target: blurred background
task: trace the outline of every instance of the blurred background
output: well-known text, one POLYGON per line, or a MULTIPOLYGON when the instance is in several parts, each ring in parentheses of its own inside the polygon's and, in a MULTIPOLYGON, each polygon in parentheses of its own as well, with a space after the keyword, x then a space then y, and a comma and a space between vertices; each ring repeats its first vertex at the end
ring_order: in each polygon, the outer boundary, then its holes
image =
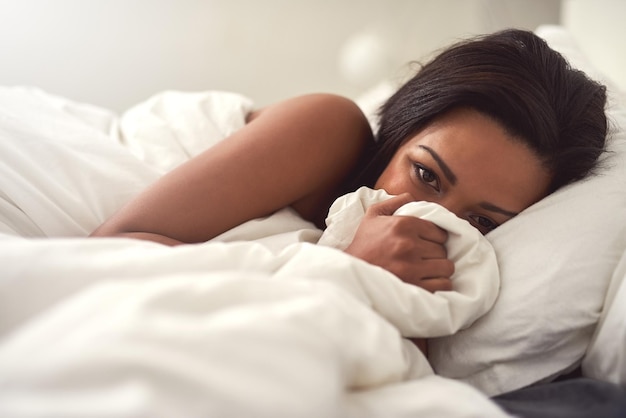
MULTIPOLYGON (((310 92, 333 92, 355 97, 383 79, 403 78, 409 70, 408 62, 425 60, 436 50, 458 39, 507 27, 533 29, 542 24, 589 22, 590 13, 602 13, 602 23, 590 31, 607 31, 607 12, 599 5, 611 3, 623 12, 613 18, 618 26, 626 13, 625 0, 54 0, 0 0, 0 85, 34 85, 50 92, 118 111, 122 111, 160 91, 170 89, 193 91, 212 89, 233 91, 248 95, 259 105, 310 92)), ((615 68, 625 68, 624 55, 621 50, 616 54, 615 68)))

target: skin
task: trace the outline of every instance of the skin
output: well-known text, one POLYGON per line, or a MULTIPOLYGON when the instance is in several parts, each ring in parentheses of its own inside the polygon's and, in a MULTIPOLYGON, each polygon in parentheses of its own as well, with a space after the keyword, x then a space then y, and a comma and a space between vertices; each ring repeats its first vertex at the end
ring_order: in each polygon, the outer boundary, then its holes
MULTIPOLYGON (((389 248, 408 256, 385 260, 386 267, 407 282, 414 283, 432 292, 453 289, 450 277, 454 271, 454 264, 446 258, 444 232, 423 221, 417 222, 407 217, 389 216, 408 201, 419 200, 438 203, 469 222, 483 233, 491 231, 546 195, 551 176, 531 150, 511 136, 495 121, 476 111, 469 109, 458 109, 445 115, 411 138, 400 147, 374 186, 383 189, 397 197, 373 206, 367 212, 352 243, 346 251, 360 258, 380 263, 390 253, 389 248), (410 231, 409 235, 400 233, 392 238, 396 247, 360 247, 365 242, 380 239, 381 233, 395 235, 395 230, 410 231), (410 239, 414 234, 420 234, 421 240, 410 239)), ((428 340, 414 337, 413 342, 427 357, 428 353, 428 340)))
MULTIPOLYGON (((202 242, 248 220, 267 215, 290 204, 304 218, 321 225, 331 203, 339 196, 340 186, 355 166, 366 145, 373 139, 367 120, 355 104, 347 99, 331 95, 310 95, 289 100, 252 114, 247 125, 231 136, 167 174, 129 203, 92 233, 92 236, 123 236, 151 240, 169 245, 202 242)), ((412 217, 390 216, 402 205, 413 200, 426 200, 438 203, 470 222, 484 233, 507 220, 545 195, 550 176, 537 157, 493 120, 471 109, 459 109, 442 116, 401 145, 375 186, 399 196, 371 207, 366 214, 347 253, 388 270, 406 282, 434 291, 451 289, 450 277, 454 271, 453 263, 447 259, 445 250, 446 232, 429 222, 412 217)))
POLYGON ((404 143, 398 150, 374 186, 398 197, 372 206, 367 212, 347 252, 367 261, 381 265, 406 281, 433 291, 452 289, 450 278, 454 271, 453 263, 447 259, 444 245, 447 234, 428 222, 405 217, 391 216, 399 207, 412 200, 436 202, 469 222, 484 234, 494 229, 546 195, 551 176, 539 159, 526 145, 512 137, 494 120, 474 110, 465 108, 455 110, 442 116, 404 143), (386 242, 386 245, 372 246, 367 244, 373 241, 386 242))
POLYGON ((366 144, 372 140, 372 133, 366 120, 359 108, 350 100, 332 95, 318 94, 291 99, 250 114, 247 125, 232 135, 165 175, 130 202, 93 232, 91 236, 123 236, 150 240, 169 245, 204 242, 231 228, 251 219, 268 215, 281 208, 291 205, 304 218, 321 226, 331 203, 339 193, 339 186, 354 167, 366 144))
POLYGON ((396 153, 387 167, 377 181, 375 187, 384 189, 391 194, 409 193, 413 200, 430 201, 440 204, 467 221, 485 234, 511 218, 546 195, 551 176, 539 159, 525 144, 508 134, 499 124, 489 117, 469 108, 461 108, 448 113, 408 140, 396 153))

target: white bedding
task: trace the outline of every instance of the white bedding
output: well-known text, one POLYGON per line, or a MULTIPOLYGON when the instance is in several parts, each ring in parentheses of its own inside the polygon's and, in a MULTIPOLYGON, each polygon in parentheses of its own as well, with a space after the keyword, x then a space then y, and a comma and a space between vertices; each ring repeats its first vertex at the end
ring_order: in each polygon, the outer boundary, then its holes
MULTIPOLYGON (((431 363, 439 376, 434 376, 419 352, 400 335, 419 335, 431 321, 402 324, 406 307, 423 305, 375 302, 379 285, 402 284, 388 273, 322 245, 313 245, 323 234, 288 209, 229 231, 209 243, 172 248, 130 239, 85 239, 86 235, 124 203, 166 171, 242 126, 253 104, 244 97, 229 93, 163 93, 118 116, 105 110, 59 98, 34 89, 0 87, 0 415, 16 417, 71 416, 236 416, 475 417, 506 416, 485 396, 512 390, 566 371, 582 363, 590 375, 624 385, 624 342, 608 337, 625 334, 620 314, 623 271, 617 267, 626 250, 626 196, 623 179, 626 172, 626 111, 614 90, 609 115, 615 125, 601 175, 567 188, 540 202, 487 236, 496 251, 502 287, 491 311, 498 279, 482 282, 478 298, 469 298, 461 316, 428 336, 464 329, 453 336, 431 340, 431 363)), ((543 34, 564 51, 572 45, 558 28, 545 28, 543 34)), ((339 248, 343 230, 335 241, 332 221, 325 238, 339 248)), ((574 64, 596 75, 573 51, 574 64)), ((398 287, 391 295, 414 298, 398 287)), ((438 310, 441 319, 455 310, 438 310)))
MULTIPOLYGON (((433 204, 419 204, 402 208, 405 215, 426 215, 457 233, 448 250, 457 257, 456 291, 433 294, 403 283, 389 273, 328 246, 328 239, 348 234, 350 225, 338 221, 323 234, 288 208, 265 219, 253 220, 206 243, 172 248, 153 243, 121 238, 95 239, 81 238, 123 201, 155 179, 158 175, 241 126, 249 106, 247 98, 223 93, 184 94, 167 93, 140 105, 118 119, 111 114, 27 89, 3 89, 4 109, 13 112, 4 124, 2 179, 3 203, 3 235, 0 241, 0 263, 3 267, 0 283, 0 415, 13 417, 78 416, 124 417, 129 416, 311 417, 426 416, 506 416, 481 393, 464 384, 435 376, 420 350, 402 336, 445 336, 471 324, 492 306, 498 290, 497 266, 491 245, 468 224, 433 204), (156 114, 167 114, 175 123, 163 124, 156 114), (312 245, 325 234, 327 245, 312 245), (459 399, 454 405, 443 400, 444 396, 459 399), (53 123, 29 124, 38 119, 53 123)), ((387 196, 365 188, 341 200, 346 208, 364 207, 387 196)))
MULTIPOLYGON (((48 245, 17 245, 5 256, 22 259, 25 249, 32 257, 41 254, 35 267, 21 266, 21 283, 3 291, 3 306, 13 308, 12 298, 30 294, 20 301, 28 303, 50 288, 65 287, 63 301, 5 336, 0 351, 0 411, 3 416, 91 416, 95 409, 99 416, 234 416, 239 417, 404 416, 390 407, 388 396, 406 390, 406 378, 432 375, 420 352, 400 337, 398 331, 378 314, 327 279, 367 277, 373 280, 389 280, 383 272, 363 263, 355 263, 334 249, 308 244, 296 245, 277 255, 253 243, 206 244, 171 250, 158 246, 104 240, 87 246, 76 240, 56 240, 52 251, 48 245), (69 265, 46 277, 48 284, 30 288, 29 283, 38 285, 52 263, 69 265), (74 263, 67 259, 78 255, 86 261, 74 263), (135 268, 138 262, 151 265, 148 269, 135 268), (71 284, 67 276, 83 280, 71 284), (381 399, 367 397, 370 390, 381 399), (94 263, 102 267, 94 273, 94 263), (390 395, 380 396, 381 389, 390 395)), ((469 412, 479 405, 490 410, 483 395, 447 380, 434 378, 431 389, 452 393, 457 387, 471 405, 459 404, 458 416, 485 416, 469 412)), ((428 401, 417 392, 401 406, 415 413, 428 401)), ((447 405, 430 405, 439 409, 447 405)))
MULTIPOLYGON (((607 86, 609 101, 606 108, 611 130, 607 142, 608 151, 601 160, 597 174, 566 187, 547 197, 486 236, 496 250, 501 276, 501 289, 494 307, 471 327, 448 337, 431 340, 429 359, 437 374, 461 380, 493 396, 551 379, 576 369, 582 362, 584 375, 618 384, 626 389, 626 335, 621 307, 626 301, 616 282, 621 281, 618 265, 626 252, 626 108, 626 96, 581 49, 571 33, 563 26, 547 25, 538 28, 535 32, 567 59, 573 68, 579 69, 607 86), (623 298, 615 301, 615 293, 623 298)), ((357 100, 361 107, 371 115, 393 90, 393 83, 384 81, 357 100)), ((609 35, 604 46, 618 50, 622 40, 609 35)), ((378 121, 372 116, 371 123, 375 127, 378 121)))

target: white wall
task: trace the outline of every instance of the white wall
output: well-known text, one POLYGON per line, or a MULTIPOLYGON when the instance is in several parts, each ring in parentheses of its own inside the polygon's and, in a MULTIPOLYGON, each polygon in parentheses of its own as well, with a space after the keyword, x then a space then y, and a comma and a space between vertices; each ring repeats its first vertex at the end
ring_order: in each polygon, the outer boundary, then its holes
POLYGON ((0 0, 0 85, 29 84, 75 99, 111 108, 119 111, 163 89, 203 90, 222 89, 241 92, 264 104, 290 96, 313 91, 329 91, 355 96, 381 77, 401 73, 406 61, 422 58, 429 52, 460 37, 510 26, 534 29, 539 23, 557 22, 560 2, 553 0, 54 0, 0 0))

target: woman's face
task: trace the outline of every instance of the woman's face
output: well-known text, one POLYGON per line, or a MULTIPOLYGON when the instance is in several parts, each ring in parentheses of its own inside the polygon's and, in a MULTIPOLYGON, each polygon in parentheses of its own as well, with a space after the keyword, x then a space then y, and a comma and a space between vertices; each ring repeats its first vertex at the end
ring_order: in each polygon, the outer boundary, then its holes
POLYGON ((452 111, 439 118, 404 143, 398 150, 375 184, 375 188, 385 190, 391 194, 410 193, 415 200, 435 202, 445 207, 459 217, 465 219, 485 234, 511 218, 546 195, 551 176, 548 170, 543 167, 539 159, 523 143, 516 141, 494 120, 472 109, 464 108, 452 111))

